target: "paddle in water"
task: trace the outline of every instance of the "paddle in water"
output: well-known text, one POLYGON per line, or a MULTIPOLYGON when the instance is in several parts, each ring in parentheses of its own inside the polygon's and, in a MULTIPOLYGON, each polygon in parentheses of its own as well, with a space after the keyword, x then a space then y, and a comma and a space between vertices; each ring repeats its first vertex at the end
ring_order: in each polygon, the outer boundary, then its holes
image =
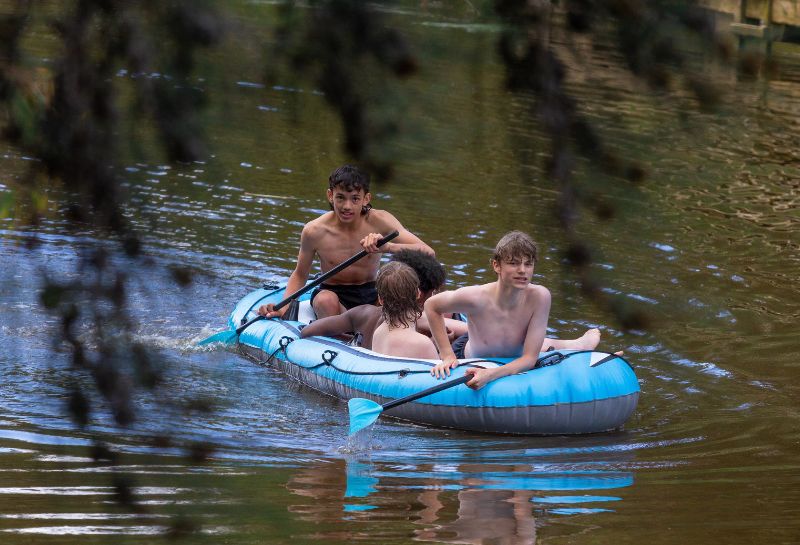
POLYGON ((375 422, 381 413, 395 407, 465 383, 472 379, 472 375, 465 375, 460 378, 445 382, 424 390, 399 399, 388 402, 382 405, 370 400, 362 398, 353 398, 348 401, 348 406, 350 414, 350 428, 349 435, 353 435, 359 431, 375 422))
MULTIPOLYGON (((278 310, 343 270, 369 254, 366 250, 362 250, 330 270, 318 277, 317 279, 298 290, 274 306, 274 310, 278 310)), ((245 329, 254 323, 266 318, 263 316, 259 315, 234 330, 228 330, 217 333, 199 342, 200 346, 218 342, 226 344, 233 343, 245 329)), ((400 235, 398 231, 394 231, 383 237, 376 245, 380 247, 400 235)))

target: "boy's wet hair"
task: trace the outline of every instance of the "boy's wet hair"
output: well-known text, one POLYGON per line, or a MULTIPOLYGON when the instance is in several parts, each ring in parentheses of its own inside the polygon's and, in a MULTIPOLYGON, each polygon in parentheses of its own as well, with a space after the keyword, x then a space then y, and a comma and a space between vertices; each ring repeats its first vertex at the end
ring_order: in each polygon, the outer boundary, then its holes
POLYGON ((422 310, 417 297, 419 282, 418 276, 410 266, 400 262, 392 261, 383 266, 379 271, 376 282, 376 288, 382 304, 381 309, 384 320, 390 327, 411 327, 416 320, 422 315, 422 310))
POLYGON ((363 188, 365 194, 370 191, 370 175, 362 171, 358 167, 351 165, 343 165, 332 172, 329 177, 329 189, 333 190, 334 188, 339 187, 345 191, 356 191, 363 188))
POLYGON ((392 254, 391 261, 395 261, 404 263, 412 268, 416 273, 419 279, 419 290, 424 293, 438 289, 445 284, 446 276, 446 272, 443 266, 432 256, 422 251, 410 249, 405 249, 392 254))
POLYGON ((538 249, 536 243, 532 240, 530 236, 520 231, 511 231, 502 237, 496 245, 492 259, 498 262, 506 262, 515 259, 530 259, 536 264, 538 257, 538 249))

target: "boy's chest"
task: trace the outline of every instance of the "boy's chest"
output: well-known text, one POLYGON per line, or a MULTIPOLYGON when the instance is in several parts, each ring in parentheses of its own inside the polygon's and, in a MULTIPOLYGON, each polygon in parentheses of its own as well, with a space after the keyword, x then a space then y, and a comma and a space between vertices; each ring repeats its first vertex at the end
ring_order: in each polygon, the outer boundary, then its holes
POLYGON ((317 243, 318 248, 328 250, 346 252, 350 250, 351 254, 361 250, 361 240, 374 231, 367 223, 357 229, 345 231, 333 228, 326 229, 321 235, 317 243))
POLYGON ((474 320, 479 326, 484 333, 496 338, 511 339, 518 339, 525 336, 529 324, 533 315, 533 309, 529 306, 522 302, 514 307, 502 308, 495 305, 488 305, 481 311, 474 316, 474 320))
POLYGON ((340 262, 358 253, 363 249, 360 242, 364 237, 352 238, 341 238, 331 237, 326 239, 323 243, 318 245, 317 252, 323 261, 331 261, 340 262))
MULTIPOLYGON (((316 252, 325 271, 345 261, 363 250, 360 242, 369 232, 362 233, 358 232, 354 234, 341 235, 328 234, 318 243, 316 252)), ((348 283, 352 282, 361 283, 372 278, 361 279, 361 275, 372 276, 369 272, 376 270, 380 261, 380 252, 366 256, 350 266, 344 273, 336 276, 340 281, 348 283)))

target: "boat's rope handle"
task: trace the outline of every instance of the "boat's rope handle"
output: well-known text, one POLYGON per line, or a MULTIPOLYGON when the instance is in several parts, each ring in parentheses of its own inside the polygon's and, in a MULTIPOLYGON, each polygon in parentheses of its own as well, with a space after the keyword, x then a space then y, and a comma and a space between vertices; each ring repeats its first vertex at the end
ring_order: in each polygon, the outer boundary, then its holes
MULTIPOLYGON (((301 365, 291 360, 288 356, 287 349, 288 345, 296 339, 287 335, 280 338, 278 348, 267 358, 266 362, 271 361, 279 351, 283 351, 287 362, 295 365, 299 365, 305 369, 312 370, 323 366, 327 366, 344 374, 360 376, 377 376, 397 374, 399 379, 412 374, 431 373, 427 369, 413 370, 406 368, 399 370, 395 369, 384 371, 354 371, 337 366, 333 362, 340 352, 328 349, 324 351, 321 356, 322 361, 318 364, 309 367, 301 365)), ((536 363, 534 369, 556 365, 575 355, 590 352, 596 352, 593 350, 581 350, 568 353, 555 352, 539 358, 536 363)), ((505 363, 489 359, 477 359, 469 362, 459 363, 457 367, 482 367, 478 364, 483 362, 501 365, 505 363)), ((431 367, 437 364, 426 361, 417 360, 410 362, 431 367)), ((296 328, 283 324, 294 332, 296 328)), ((609 353, 609 356, 618 356, 609 353)))

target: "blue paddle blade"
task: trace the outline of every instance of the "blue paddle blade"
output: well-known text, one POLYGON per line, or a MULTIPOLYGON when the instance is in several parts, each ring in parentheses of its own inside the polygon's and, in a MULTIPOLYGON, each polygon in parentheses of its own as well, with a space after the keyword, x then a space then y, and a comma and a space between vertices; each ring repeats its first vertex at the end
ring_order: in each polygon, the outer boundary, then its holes
POLYGON ((215 334, 197 343, 199 347, 200 346, 218 342, 226 344, 230 343, 237 337, 236 330, 227 330, 215 334))
POLYGON ((362 429, 372 424, 383 411, 383 407, 379 404, 371 400, 360 398, 353 398, 348 401, 348 405, 350 414, 350 428, 349 435, 353 435, 362 429))

